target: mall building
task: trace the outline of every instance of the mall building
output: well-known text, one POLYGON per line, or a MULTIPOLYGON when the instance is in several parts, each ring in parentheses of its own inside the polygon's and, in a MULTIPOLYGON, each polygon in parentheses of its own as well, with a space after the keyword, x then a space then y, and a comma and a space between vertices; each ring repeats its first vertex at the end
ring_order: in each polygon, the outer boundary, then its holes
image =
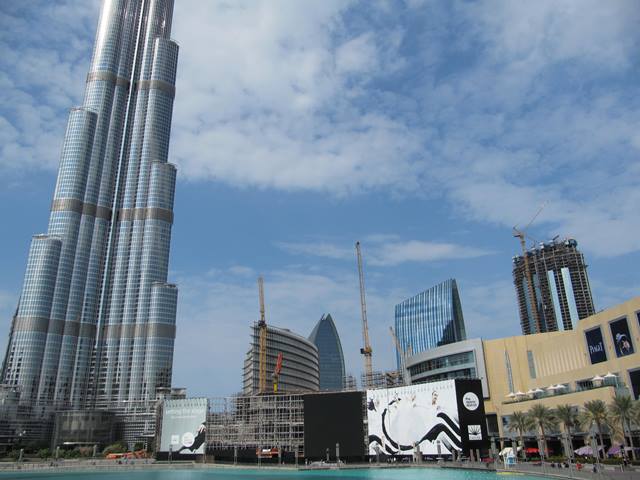
MULTIPOLYGON (((508 429, 509 417, 516 411, 525 412, 538 403, 553 408, 566 403, 580 409, 588 400, 600 399, 609 404, 617 393, 631 395, 637 400, 640 394, 640 296, 628 301, 580 320, 574 330, 559 331, 487 340, 473 339, 442 346, 407 358, 406 365, 412 384, 448 379, 469 377, 481 379, 490 436, 503 439, 514 436, 508 429)), ((576 435, 576 442, 581 442, 586 432, 576 435)), ((530 437, 535 437, 535 432, 531 432, 530 437)))

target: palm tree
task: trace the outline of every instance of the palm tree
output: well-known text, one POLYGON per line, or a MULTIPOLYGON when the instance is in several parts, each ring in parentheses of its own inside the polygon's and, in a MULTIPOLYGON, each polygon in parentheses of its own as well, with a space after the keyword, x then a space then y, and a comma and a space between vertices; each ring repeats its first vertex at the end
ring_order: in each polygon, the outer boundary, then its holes
MULTIPOLYGON (((522 455, 525 456, 524 449, 524 433, 527 432, 533 428, 533 422, 531 418, 526 414, 519 411, 515 411, 510 417, 509 422, 507 427, 510 432, 518 433, 520 444, 522 447, 522 455)), ((517 456, 517 446, 515 452, 517 456)))
POLYGON ((623 444, 626 452, 627 443, 626 440, 626 433, 628 430, 631 443, 632 451, 632 456, 635 461, 636 457, 631 432, 631 422, 633 418, 634 400, 628 395, 620 395, 615 397, 609 407, 609 413, 612 418, 619 423, 622 428, 622 432, 623 444))
MULTIPOLYGON (((580 423, 585 426, 590 431, 594 424, 596 424, 600 445, 604 446, 602 431, 603 426, 609 424, 609 415, 604 401, 598 399, 596 400, 587 401, 584 405, 584 409, 580 416, 580 423)), ((600 450, 598 446, 598 456, 600 456, 600 450)))
MULTIPOLYGON (((528 413, 533 422, 538 428, 543 440, 544 450, 547 457, 549 451, 546 436, 546 430, 554 428, 557 424, 557 420, 552 409, 541 404, 535 404, 528 413)), ((541 453, 541 457, 543 457, 542 452, 541 453)))
POLYGON ((568 404, 560 405, 555 409, 555 415, 558 421, 562 423, 564 429, 568 437, 569 446, 569 450, 566 455, 569 459, 573 458, 573 447, 572 428, 578 424, 578 416, 574 407, 568 404))

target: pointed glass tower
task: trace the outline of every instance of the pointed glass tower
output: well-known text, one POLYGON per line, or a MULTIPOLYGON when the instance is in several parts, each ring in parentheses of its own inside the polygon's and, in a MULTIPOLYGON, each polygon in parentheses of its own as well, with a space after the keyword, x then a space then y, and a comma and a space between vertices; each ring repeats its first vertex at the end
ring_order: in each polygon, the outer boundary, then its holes
POLYGON ((167 162, 179 46, 170 39, 174 0, 104 0, 82 106, 71 109, 63 145, 47 234, 33 236, 21 297, 12 325, 1 381, 19 388, 21 406, 55 408, 106 407, 115 402, 154 399, 156 388, 170 386, 173 352, 177 290, 175 285, 166 283, 173 210, 176 170, 167 162))
POLYGON ((344 387, 345 371, 344 356, 339 336, 334 322, 330 314, 326 314, 321 317, 311 333, 309 339, 318 348, 320 377, 320 390, 329 391, 341 391, 344 387))

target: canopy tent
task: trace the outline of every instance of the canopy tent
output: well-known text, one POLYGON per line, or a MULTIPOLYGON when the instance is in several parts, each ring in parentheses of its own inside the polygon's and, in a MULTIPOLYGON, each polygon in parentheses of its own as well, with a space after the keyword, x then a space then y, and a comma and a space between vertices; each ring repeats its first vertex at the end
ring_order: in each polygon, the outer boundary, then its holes
MULTIPOLYGON (((579 448, 574 451, 577 455, 584 456, 592 456, 594 455, 593 450, 591 446, 586 445, 584 446, 579 448)), ((597 450, 603 450, 604 448, 603 446, 599 446, 597 450)))
POLYGON ((621 453, 622 451, 622 446, 620 445, 612 445, 607 452, 607 455, 617 455, 621 453))

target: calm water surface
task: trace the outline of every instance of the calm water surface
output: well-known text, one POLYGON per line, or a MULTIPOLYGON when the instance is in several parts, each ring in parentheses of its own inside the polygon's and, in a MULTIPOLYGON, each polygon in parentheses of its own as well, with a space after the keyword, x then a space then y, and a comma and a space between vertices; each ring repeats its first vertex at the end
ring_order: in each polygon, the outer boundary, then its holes
MULTIPOLYGON (((84 479, 101 480, 248 480, 256 479, 271 480, 336 480, 340 479, 361 480, 515 480, 516 477, 496 474, 492 472, 484 472, 460 470, 448 470, 413 468, 404 469, 375 469, 328 471, 307 471, 303 472, 293 471, 235 469, 143 471, 98 472, 10 473, 0 473, 0 480, 16 479, 21 480, 31 479, 46 480, 80 480, 84 479)), ((523 475, 518 475, 516 480, 539 480, 539 477, 534 477, 523 475)))

